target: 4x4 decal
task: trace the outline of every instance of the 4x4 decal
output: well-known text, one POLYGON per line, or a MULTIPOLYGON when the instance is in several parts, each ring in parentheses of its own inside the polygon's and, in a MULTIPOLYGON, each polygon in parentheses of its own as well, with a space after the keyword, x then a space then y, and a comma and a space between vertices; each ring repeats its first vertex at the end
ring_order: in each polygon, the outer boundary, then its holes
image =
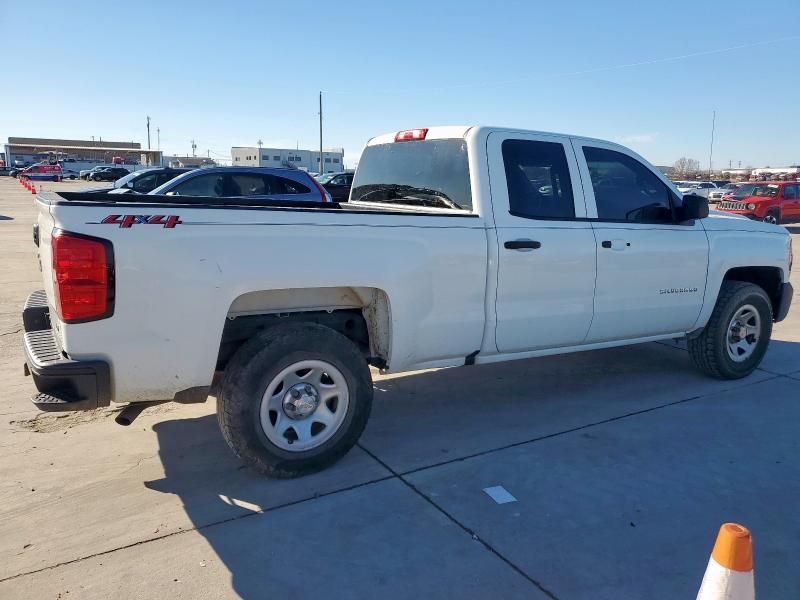
POLYGON ((119 225, 120 228, 130 228, 134 225, 138 224, 157 225, 161 225, 165 228, 173 228, 177 225, 182 223, 178 215, 109 215, 102 220, 100 224, 112 224, 119 225))

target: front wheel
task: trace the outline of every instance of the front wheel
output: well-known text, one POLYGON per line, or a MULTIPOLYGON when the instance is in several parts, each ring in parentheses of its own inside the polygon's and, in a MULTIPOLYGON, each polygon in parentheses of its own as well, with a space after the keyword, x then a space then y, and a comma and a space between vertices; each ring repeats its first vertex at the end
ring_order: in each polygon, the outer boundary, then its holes
POLYGON ((351 449, 361 435, 370 414, 373 392, 370 371, 359 349, 343 335, 327 327, 310 323, 292 323, 273 327, 257 334, 239 349, 226 367, 217 402, 217 414, 223 436, 231 449, 246 463, 269 476, 288 478, 315 472, 331 465, 351 449))
POLYGON ((777 225, 780 224, 780 215, 776 210, 771 210, 764 216, 763 220, 764 222, 777 225))
POLYGON ((771 336, 773 315, 771 302, 765 291, 759 286, 749 283, 737 281, 725 281, 722 285, 714 310, 707 325, 699 336, 688 340, 688 349, 695 365, 704 372, 714 377, 722 379, 737 379, 747 376, 758 367, 767 349, 771 336))
POLYGON ((99 176, 95 175, 91 178, 96 182, 98 182, 102 179, 99 176))

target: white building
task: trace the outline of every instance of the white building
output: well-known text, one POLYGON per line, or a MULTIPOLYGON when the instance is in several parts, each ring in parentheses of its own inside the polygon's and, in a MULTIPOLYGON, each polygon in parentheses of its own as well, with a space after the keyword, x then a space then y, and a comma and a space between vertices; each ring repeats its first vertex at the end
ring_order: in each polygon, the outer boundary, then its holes
POLYGON ((762 168, 757 168, 752 170, 752 175, 758 176, 767 175, 796 175, 800 174, 800 167, 796 166, 789 166, 783 167, 772 168, 768 167, 762 168))
POLYGON ((231 147, 232 166, 254 166, 284 168, 295 168, 310 172, 325 173, 344 171, 344 153, 343 148, 323 149, 323 163, 320 167, 320 155, 319 151, 293 149, 285 149, 271 148, 252 146, 254 147, 231 147))

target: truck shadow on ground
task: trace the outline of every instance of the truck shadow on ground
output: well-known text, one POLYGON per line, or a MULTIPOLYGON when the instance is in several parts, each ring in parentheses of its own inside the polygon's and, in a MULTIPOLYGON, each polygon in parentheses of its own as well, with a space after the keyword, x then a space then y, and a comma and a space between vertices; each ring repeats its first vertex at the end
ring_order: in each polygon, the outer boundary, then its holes
MULTIPOLYGON (((396 472, 402 473, 584 428, 775 378, 774 372, 760 371, 738 382, 712 380, 698 373, 691 365, 687 351, 671 342, 480 366, 419 373, 376 380, 373 415, 360 443, 396 472)), ((215 415, 167 421, 154 425, 165 478, 144 483, 149 490, 177 495, 191 521, 215 553, 208 560, 218 560, 230 571, 234 592, 246 598, 302 596, 313 589, 346 590, 351 597, 362 597, 374 592, 374 579, 352 576, 342 563, 338 581, 325 580, 303 565, 322 562, 329 577, 332 565, 343 562, 341 534, 328 500, 333 492, 351 494, 366 491, 393 475, 357 446, 335 466, 317 474, 293 480, 268 480, 241 464, 221 438, 215 415), (311 557, 307 535, 317 536, 311 557)), ((765 363, 789 374, 794 365, 800 379, 800 343, 773 340, 765 363)), ((364 532, 358 549, 348 548, 346 552, 364 555, 363 562, 379 570, 375 577, 391 577, 391 566, 380 564, 370 554, 370 533, 364 532)), ((425 540, 397 540, 397 546, 411 548, 425 540)), ((403 580, 397 579, 395 593, 402 596, 403 580)), ((365 502, 363 494, 351 497, 354 502, 365 502)))

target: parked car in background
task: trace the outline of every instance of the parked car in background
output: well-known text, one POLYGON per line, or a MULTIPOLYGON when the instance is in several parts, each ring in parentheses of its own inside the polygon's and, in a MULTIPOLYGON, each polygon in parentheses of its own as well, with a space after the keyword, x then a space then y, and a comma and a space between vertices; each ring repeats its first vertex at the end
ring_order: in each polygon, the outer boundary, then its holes
POLYGON ((331 202, 331 197, 319 183, 307 173, 302 170, 258 167, 216 167, 198 169, 185 173, 154 189, 148 194, 211 197, 239 197, 262 198, 266 200, 280 200, 322 202, 331 202))
POLYGON ((354 176, 354 172, 343 171, 343 172, 323 174, 316 177, 317 181, 321 184, 330 195, 334 202, 344 202, 348 201, 354 176))
POLYGON ((709 191, 708 198, 709 202, 714 202, 714 203, 722 201, 725 195, 731 194, 743 184, 740 183, 726 183, 720 187, 713 189, 709 191))
POLYGON ((677 182, 679 191, 684 194, 692 194, 707 198, 708 198, 710 190, 715 189, 717 187, 712 181, 695 181, 693 182, 677 182))
POLYGON ((62 179, 67 179, 74 180, 78 178, 79 176, 79 172, 72 169, 63 169, 63 166, 62 168, 62 179))
POLYGON ((730 196, 717 205, 718 210, 742 215, 754 220, 760 220, 768 223, 779 224, 784 221, 800 220, 800 182, 768 182, 748 183, 744 184, 730 196))
POLYGON ((44 161, 43 163, 35 164, 25 168, 17 173, 17 176, 23 176, 32 180, 38 180, 57 181, 61 179, 63 170, 60 164, 50 164, 44 161))
POLYGON ((113 193, 117 194, 130 193, 146 194, 169 181, 182 174, 194 170, 191 168, 152 168, 133 172, 115 181, 112 187, 97 188, 86 190, 81 190, 85 193, 113 193))
POLYGON ((131 173, 128 169, 121 167, 105 167, 94 172, 88 177, 94 181, 115 181, 131 173))
POLYGON ((104 169, 108 167, 108 165, 97 165, 90 169, 79 170, 79 175, 80 179, 89 180, 94 173, 104 169))

